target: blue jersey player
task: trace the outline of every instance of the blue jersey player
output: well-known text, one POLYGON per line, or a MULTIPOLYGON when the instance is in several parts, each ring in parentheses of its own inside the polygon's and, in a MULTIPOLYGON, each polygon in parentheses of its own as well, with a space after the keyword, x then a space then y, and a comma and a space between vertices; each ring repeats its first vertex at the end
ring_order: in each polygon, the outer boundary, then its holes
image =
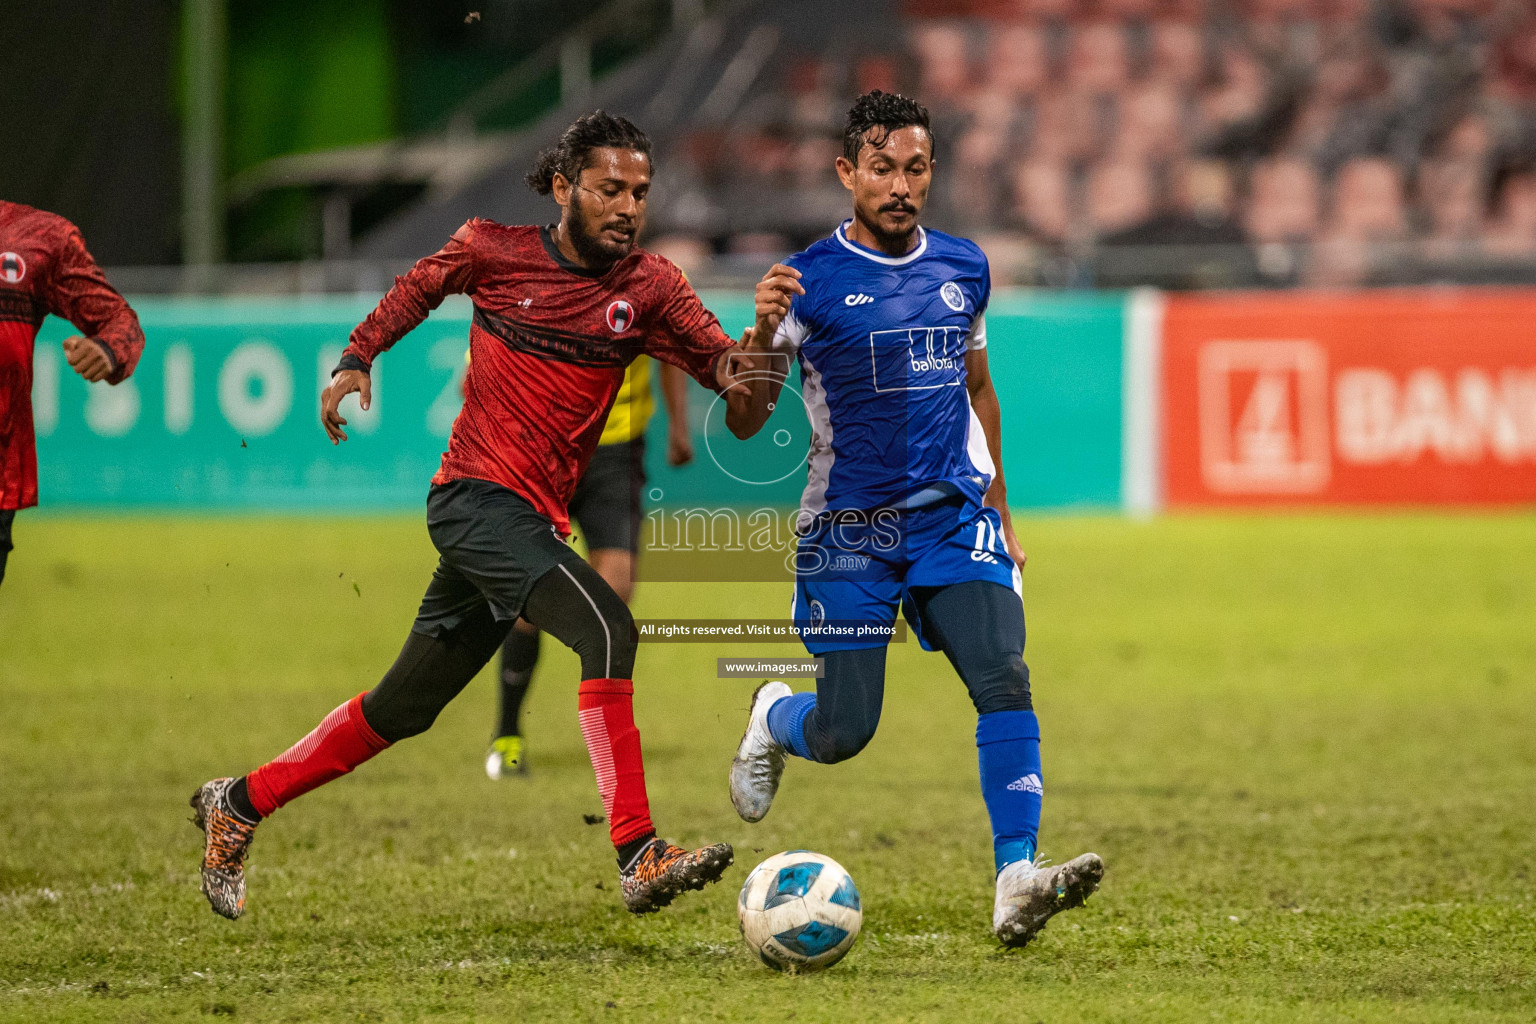
POLYGON ((732 801, 742 818, 753 823, 767 815, 788 755, 827 764, 853 757, 871 740, 881 712, 888 632, 900 608, 926 649, 943 651, 966 685, 976 708, 981 788, 993 828, 996 874, 993 932, 1007 946, 1024 946, 1059 911, 1081 905, 1100 883, 1103 862, 1091 852, 1052 868, 1035 857, 1043 791, 1038 722, 1031 703, 1019 571, 1025 557, 1013 534, 1001 472, 999 406, 987 367, 985 314, 990 292, 987 260, 976 244, 917 225, 932 178, 933 141, 926 109, 909 98, 874 91, 860 98, 850 112, 837 173, 854 198, 854 215, 830 235, 777 267, 757 288, 759 325, 776 325, 773 348, 798 357, 812 434, 808 483, 801 506, 793 614, 808 650, 824 659, 825 673, 814 692, 795 693, 782 682, 766 682, 754 695, 750 719, 729 776, 732 801))

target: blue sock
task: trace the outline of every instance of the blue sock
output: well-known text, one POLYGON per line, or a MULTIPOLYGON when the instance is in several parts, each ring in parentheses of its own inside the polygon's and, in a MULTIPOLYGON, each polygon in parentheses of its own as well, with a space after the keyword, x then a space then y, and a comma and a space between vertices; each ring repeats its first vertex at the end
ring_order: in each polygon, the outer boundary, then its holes
POLYGON ((804 759, 813 760, 804 735, 803 726, 805 718, 816 706, 817 698, 815 692, 801 692, 779 700, 770 707, 767 718, 770 733, 776 742, 794 754, 804 759))
POLYGON ((982 794, 992 823, 996 871, 1001 871, 1007 864, 1034 857, 1043 797, 1038 719, 1033 711, 1002 711, 979 716, 976 735, 982 794))

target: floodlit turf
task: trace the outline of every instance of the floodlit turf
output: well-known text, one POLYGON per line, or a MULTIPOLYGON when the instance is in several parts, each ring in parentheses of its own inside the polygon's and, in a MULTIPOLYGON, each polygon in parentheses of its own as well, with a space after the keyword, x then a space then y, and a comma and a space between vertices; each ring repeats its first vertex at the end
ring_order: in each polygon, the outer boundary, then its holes
MULTIPOLYGON (((1530 516, 1023 520, 1031 662, 1046 739, 1045 853, 1060 858, 1096 849, 1109 865, 1102 893, 1022 952, 1001 952, 989 936, 991 853, 975 776, 972 709, 946 662, 910 644, 894 649, 882 731, 859 759, 833 768, 792 762, 774 811, 757 827, 734 818, 724 781, 753 682, 713 679, 717 655, 792 650, 655 644, 641 649, 637 702, 655 813, 664 834, 683 842, 732 841, 739 859, 724 883, 645 920, 624 913, 604 828, 582 822, 600 808, 575 721, 574 657, 549 644, 530 705, 531 776, 493 784, 481 772, 494 695, 485 674, 423 735, 279 813, 257 835, 248 915, 236 924, 213 917, 195 886, 200 835, 187 823, 186 796, 207 777, 253 768, 375 679, 394 658, 434 559, 418 520, 71 520, 23 512, 10 574, 0 592, 0 1021, 186 1020, 805 1021, 1531 1021, 1536 1012, 1536 523, 1530 516), (864 935, 845 962, 822 976, 783 978, 755 963, 736 934, 735 891, 755 861, 791 846, 825 851, 852 871, 867 902, 864 935)), ((782 615, 783 586, 642 586, 641 615, 782 615)))

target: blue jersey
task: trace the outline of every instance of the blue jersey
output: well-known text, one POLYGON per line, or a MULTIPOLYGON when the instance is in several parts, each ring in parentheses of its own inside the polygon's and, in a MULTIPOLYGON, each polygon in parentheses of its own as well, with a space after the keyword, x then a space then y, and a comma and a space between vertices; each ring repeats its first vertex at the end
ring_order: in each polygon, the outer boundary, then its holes
POLYGON ((846 221, 832 235, 784 261, 801 272, 805 295, 796 296, 774 339, 777 351, 797 353, 802 368, 803 398, 812 427, 808 480, 801 508, 810 513, 842 509, 915 508, 958 494, 979 505, 995 471, 982 432, 970 405, 965 368, 965 351, 986 346, 984 314, 990 292, 987 258, 972 241, 918 228, 918 245, 904 257, 891 257, 848 240, 846 221))

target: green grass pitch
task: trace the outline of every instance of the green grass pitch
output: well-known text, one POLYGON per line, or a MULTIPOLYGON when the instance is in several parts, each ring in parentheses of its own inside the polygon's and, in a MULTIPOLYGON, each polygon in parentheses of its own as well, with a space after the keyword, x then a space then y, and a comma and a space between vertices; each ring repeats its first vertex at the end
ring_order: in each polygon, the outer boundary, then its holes
MULTIPOLYGON (((420 520, 66 518, 27 512, 0 599, 0 1021, 833 1021, 1532 1021, 1536 1009, 1536 522, 1530 515, 1174 517, 1143 525, 1115 519, 1022 519, 1030 660, 1046 742, 1045 854, 1060 858, 1095 849, 1109 865, 1102 892, 1021 952, 1002 952, 990 937, 991 869, 987 822, 976 784, 972 709, 946 662, 911 643, 893 649, 882 731, 859 759, 833 768, 792 762, 774 812, 757 827, 734 818, 724 779, 753 682, 714 679, 714 657, 792 649, 655 644, 641 648, 636 703, 661 832, 681 842, 732 841, 738 856, 724 883, 643 920, 622 911, 606 829, 582 821, 601 809, 575 720, 575 658, 549 643, 529 708, 533 774, 493 784, 481 772, 494 696, 484 673, 428 732, 285 809, 262 827, 252 853, 248 915, 236 924, 213 917, 195 885, 200 836, 187 822, 187 795, 205 778, 246 770, 280 751, 343 699, 372 685, 396 654, 434 560, 420 520), (756 860, 794 846, 825 851, 850 868, 866 899, 865 931, 847 961, 823 975, 784 978, 759 966, 737 937, 735 891, 756 860)), ((641 585, 639 615, 781 616, 788 604, 782 585, 641 585)))

